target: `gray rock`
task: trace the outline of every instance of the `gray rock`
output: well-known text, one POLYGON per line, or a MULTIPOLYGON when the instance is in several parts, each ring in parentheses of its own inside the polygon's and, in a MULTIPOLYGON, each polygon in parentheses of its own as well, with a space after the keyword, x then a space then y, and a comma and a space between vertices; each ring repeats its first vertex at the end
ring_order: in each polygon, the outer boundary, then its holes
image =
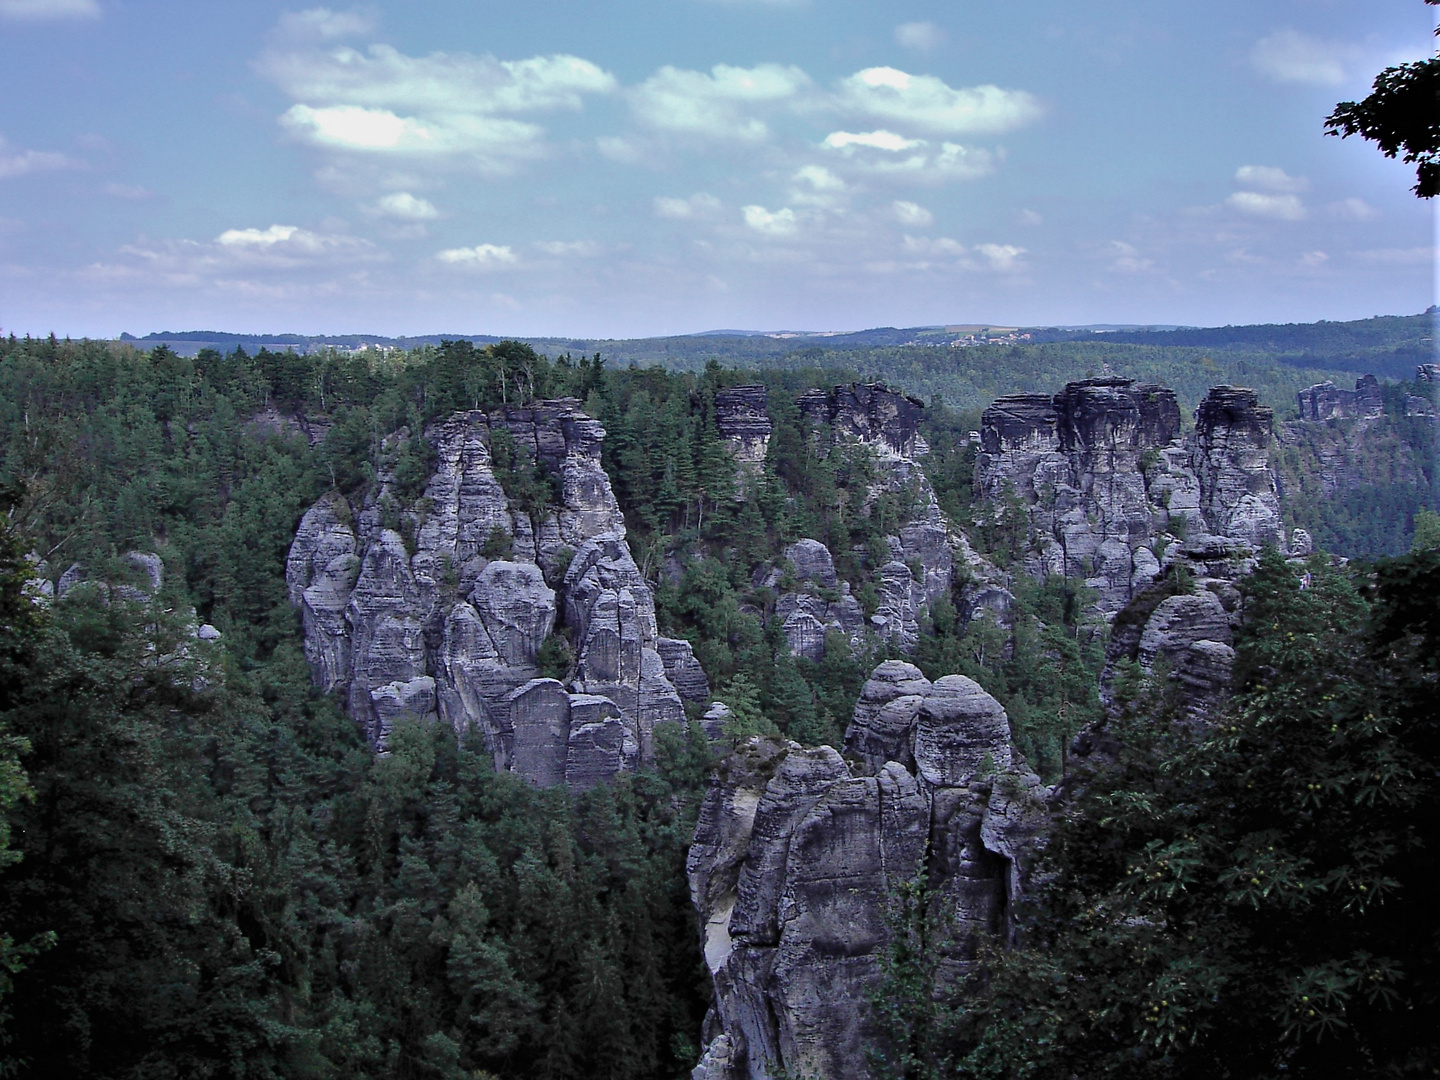
POLYGON ((640 746, 629 723, 615 703, 606 698, 593 695, 570 695, 571 722, 564 780, 572 791, 585 791, 612 780, 621 773, 634 770, 640 761, 640 746))
POLYGON ((1313 539, 1309 531, 1298 527, 1291 532, 1290 553, 1291 557, 1304 558, 1309 557, 1313 552, 1314 548, 1313 539))
POLYGON ((540 567, 534 564, 499 561, 489 563, 480 574, 470 594, 470 601, 486 630, 500 660, 506 665, 517 668, 534 664, 537 651, 554 627, 556 612, 556 594, 546 585, 540 567))
POLYGON ((701 718, 701 725, 711 743, 718 742, 725 738, 725 726, 731 718, 732 714, 730 708, 723 702, 715 701, 710 703, 708 708, 701 718))
POLYGON ((876 667, 863 687, 845 738, 845 753, 858 760, 864 772, 873 775, 888 762, 896 762, 908 768, 913 768, 912 736, 922 701, 931 689, 931 684, 917 668, 903 661, 890 660, 876 667))
POLYGON ((767 414, 767 388, 762 385, 743 385, 716 392, 714 404, 716 428, 726 443, 737 465, 737 478, 742 489, 747 481, 760 473, 763 469, 773 425, 767 414))
POLYGON ((1259 404, 1254 390, 1222 386, 1212 388, 1196 412, 1195 470, 1200 478, 1202 511, 1216 534, 1242 540, 1256 547, 1267 545, 1283 547, 1283 532, 1276 485, 1269 467, 1268 450, 1273 434, 1273 410, 1259 404))
POLYGON ((1297 393, 1300 419, 1311 422, 1345 418, 1375 418, 1384 414, 1383 397, 1376 376, 1367 374, 1358 379, 1353 391, 1338 389, 1332 380, 1307 387, 1297 393))
POLYGON ((1176 691, 1181 712, 1198 721, 1211 716, 1227 695, 1235 656, 1232 640, 1241 615, 1238 595, 1230 581, 1222 578, 1201 579, 1192 593, 1161 597, 1158 590, 1142 594, 1118 617, 1106 651, 1106 666, 1101 678, 1102 698, 1110 705, 1122 663, 1136 662, 1147 676, 1164 673, 1176 691))
POLYGON ((1018 499, 1036 541, 1024 565, 1038 579, 1054 574, 1080 578, 1100 593, 1099 610, 1111 616, 1156 579, 1172 559, 1165 538, 1217 536, 1254 547, 1280 542, 1279 503, 1268 459, 1273 415, 1258 403, 1252 390, 1215 387, 1196 413, 1196 435, 1190 440, 1181 439, 1178 404, 1169 388, 1110 376, 1072 383, 1053 396, 1026 394, 999 398, 983 413, 976 485, 994 515, 1007 513, 1007 500, 1018 499))
POLYGON ((567 773, 569 740, 571 733, 570 698, 563 685, 555 679, 536 678, 513 690, 508 696, 511 769, 537 786, 548 787, 564 783, 567 773))
POLYGON ((797 577, 802 581, 812 582, 820 587, 832 589, 839 585, 831 553, 823 543, 812 539, 800 539, 785 549, 785 558, 794 564, 797 577))
POLYGON ((694 655, 691 642, 681 639, 656 637, 656 649, 661 659, 667 677, 681 698, 692 701, 708 701, 710 694, 710 687, 705 672, 694 655))
POLYGON ((1013 763, 1004 711, 970 681, 954 675, 930 684, 909 664, 889 660, 871 674, 846 743, 861 767, 878 759, 886 745, 919 746, 934 783, 894 760, 857 777, 828 746, 809 750, 774 740, 751 739, 724 762, 703 805, 687 866, 708 968, 715 986, 715 1004, 706 1026, 708 1046, 694 1077, 743 1080, 801 1075, 826 1080, 872 1077, 869 1049, 885 1050, 889 1036, 871 1002, 883 983, 890 915, 901 884, 924 877, 932 886, 938 923, 957 928, 946 946, 945 979, 961 977, 982 933, 1005 930, 1016 899, 1026 886, 1026 869, 1043 818, 1046 793, 1032 773, 1013 763), (978 778, 976 765, 988 756, 995 774, 978 778))
POLYGON ((966 785, 981 772, 994 773, 1009 771, 1012 766, 1010 729, 1004 708, 974 681, 962 675, 950 675, 937 680, 922 700, 914 730, 914 754, 918 776, 933 787, 956 787, 966 785))
MULTIPOLYGON (((604 430, 569 398, 486 412, 453 413, 424 432, 435 454, 435 469, 414 506, 397 505, 393 479, 382 460, 377 487, 360 507, 331 492, 305 513, 286 563, 290 599, 302 610, 306 655, 318 686, 338 692, 377 749, 400 714, 449 722, 462 738, 479 738, 499 769, 514 769, 539 784, 570 782, 586 788, 647 756, 655 723, 684 720, 680 699, 660 654, 652 594, 629 553, 621 514, 599 459, 604 430), (575 650, 578 696, 601 695, 617 713, 591 717, 572 730, 568 689, 535 684, 537 651, 553 631, 563 607, 575 650), (489 451, 493 431, 509 432, 520 467, 539 467, 553 477, 559 503, 525 515, 508 504, 489 451), (495 539, 512 554, 498 562, 485 556, 495 539), (397 514, 410 541, 393 528, 397 514)), ((686 643, 666 644, 671 667, 697 701, 708 697, 708 684, 686 643)), ((410 437, 404 429, 384 441, 389 453, 410 437)))

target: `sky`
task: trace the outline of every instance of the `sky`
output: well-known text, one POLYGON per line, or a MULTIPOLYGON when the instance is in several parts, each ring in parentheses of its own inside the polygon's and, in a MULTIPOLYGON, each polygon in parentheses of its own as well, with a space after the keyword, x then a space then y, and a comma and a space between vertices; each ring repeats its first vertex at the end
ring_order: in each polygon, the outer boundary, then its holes
POLYGON ((1413 171, 1362 140, 1324 137, 1323 120, 1338 101, 1362 98, 1381 67, 1432 55, 1435 9, 1415 0, 1210 0, 1206 3, 859 0, 415 0, 314 8, 259 0, 0 0, 0 331, 97 337, 201 329, 256 333, 489 334, 626 337, 718 330, 841 330, 890 325, 1228 324, 1346 319, 1421 311, 1435 300, 1436 208, 1412 195, 1413 171))

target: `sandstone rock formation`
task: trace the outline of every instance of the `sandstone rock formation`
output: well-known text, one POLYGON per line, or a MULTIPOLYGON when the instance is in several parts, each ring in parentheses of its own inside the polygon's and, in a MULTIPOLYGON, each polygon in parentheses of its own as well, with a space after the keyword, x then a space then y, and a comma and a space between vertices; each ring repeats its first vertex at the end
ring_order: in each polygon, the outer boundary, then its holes
POLYGON ((1025 865, 1044 815, 1046 790, 1013 755, 1005 711, 970 679, 951 675, 932 684, 913 665, 893 660, 879 666, 867 684, 846 739, 846 753, 756 738, 738 748, 718 772, 702 808, 688 864, 705 957, 715 985, 715 1003, 706 1026, 706 1053, 693 1075, 699 1080, 770 1080, 784 1075, 834 1080, 872 1077, 867 1049, 885 1049, 889 1034, 878 1021, 871 1001, 884 979, 881 961, 902 885, 922 877, 929 883, 934 923, 954 928, 943 944, 942 991, 965 973, 982 935, 1006 934, 1013 902, 1025 885, 1025 865))
POLYGON ((1111 705, 1125 664, 1136 663, 1146 676, 1166 676, 1180 715, 1195 720, 1206 720, 1227 696, 1235 658, 1234 637, 1242 617, 1240 593, 1228 577, 1202 577, 1189 583, 1188 591, 1175 591, 1174 582, 1161 582, 1140 593, 1115 617, 1106 649, 1106 664, 1101 679, 1102 700, 1111 705))
POLYGON ((726 442, 737 465, 737 477, 742 491, 746 482, 763 471, 772 427, 767 411, 767 388, 762 385, 743 385, 716 392, 714 402, 716 427, 726 442))
MULTIPOLYGON (((404 503, 392 469, 382 465, 376 486, 358 506, 332 491, 303 517, 286 563, 290 596, 303 615, 306 655, 318 686, 338 692, 374 747, 383 751, 394 722, 404 716, 448 722, 462 738, 480 740, 500 769, 514 770, 536 783, 588 787, 645 758, 655 724, 684 719, 672 673, 697 701, 708 697, 708 685, 687 643, 658 637, 652 594, 629 553, 622 516, 600 463, 601 424, 580 412, 578 401, 564 399, 493 412, 463 411, 433 425, 424 433, 436 463, 422 494, 404 503), (559 501, 539 508, 512 507, 491 456, 491 438, 501 429, 508 433, 520 469, 540 468, 554 483, 559 501), (540 676, 536 655, 558 627, 567 633, 575 661, 569 686, 540 676)), ((410 438, 403 430, 388 442, 397 447, 410 438)))
POLYGON ((1054 395, 1018 394, 997 399, 983 414, 976 489, 997 514, 1016 499, 1034 540, 1026 569, 1035 576, 1080 577, 1099 594, 1101 610, 1111 615, 1158 577, 1164 567, 1197 546, 1202 555, 1226 546, 1280 544, 1282 532, 1278 498, 1267 460, 1274 415, 1249 390, 1216 386, 1197 410, 1195 435, 1182 439, 1179 406, 1171 389, 1106 375, 1070 384, 1054 395))
MULTIPOLYGON (((879 603, 868 621, 846 582, 836 580, 833 556, 818 540, 803 539, 785 552, 803 586, 781 596, 776 606, 793 653, 813 659, 823 656, 825 633, 838 630, 854 643, 868 631, 908 651, 916 645, 925 608, 951 592, 957 561, 966 567, 968 582, 963 600, 966 620, 986 609, 1005 609, 1010 598, 1001 575, 970 547, 964 537, 950 528, 920 464, 930 450, 918 432, 924 405, 881 384, 857 384, 808 391, 797 400, 801 413, 814 425, 816 452, 825 455, 836 445, 860 445, 874 452, 879 477, 867 495, 867 506, 883 493, 900 496, 911 509, 894 533, 886 537, 887 558, 869 570, 879 603)), ((774 587, 782 577, 777 571, 766 582, 774 587)))
POLYGON ((1338 389, 1332 380, 1305 388, 1297 393, 1300 418, 1309 422, 1347 418, 1375 418, 1383 414, 1383 400, 1378 381, 1374 375, 1367 374, 1358 379, 1354 391, 1338 389))

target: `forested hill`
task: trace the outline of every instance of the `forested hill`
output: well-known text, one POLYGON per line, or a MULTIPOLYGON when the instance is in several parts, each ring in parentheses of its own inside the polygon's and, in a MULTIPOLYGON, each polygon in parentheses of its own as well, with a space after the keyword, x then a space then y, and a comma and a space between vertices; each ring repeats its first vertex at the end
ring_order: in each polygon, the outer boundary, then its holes
MULTIPOLYGON (((839 746, 867 675, 893 651, 875 637, 839 638, 815 660, 792 651, 778 613, 782 593, 800 598, 791 549, 803 539, 834 553, 829 576, 804 602, 877 615, 876 567, 923 577, 894 558, 889 539, 914 511, 915 486, 885 487, 873 447, 817 443, 804 401, 848 375, 808 365, 852 352, 802 354, 759 372, 708 364, 693 373, 542 354, 519 342, 445 344, 402 352, 205 349, 190 358, 168 348, 7 338, 0 350, 0 1076, 105 1080, 210 1077, 375 1080, 679 1080, 696 1064, 710 995, 685 874, 686 856, 715 760, 699 723, 657 727, 652 763, 581 794, 531 787, 443 724, 397 723, 384 757, 374 754, 336 697, 315 688, 286 584, 286 558, 305 510, 327 495, 358 507, 400 494, 421 512, 438 451, 424 434, 438 418, 572 397, 604 425, 603 464, 662 633, 690 641, 739 736, 762 732, 810 746, 839 746), (761 381, 774 431, 745 499, 716 417, 721 392, 761 381)), ((1249 382, 1282 409, 1316 373, 1236 354, 1085 342, 959 349, 908 346, 879 352, 900 387, 974 406, 928 405, 917 419, 937 515, 970 530, 977 549, 1014 573, 1005 629, 939 595, 916 620, 912 661, 930 680, 964 674, 1005 707, 1016 750, 1047 780, 1061 777, 1073 734, 1099 719, 1104 634, 1086 578, 1024 574, 1030 538, 1017 496, 990 506, 975 496, 977 406, 1010 389, 1057 390, 1064 379, 1109 367, 1172 382, 1188 405, 1212 382, 1249 382)), ((1415 505, 1392 500, 1345 506, 1329 533, 1393 548, 1411 542, 1415 505), (1384 532, 1355 527, 1381 510, 1395 520, 1384 532)), ((555 487, 502 439, 494 445, 496 481, 515 505, 544 508, 555 487)), ((1407 387, 1385 387, 1393 437, 1407 436, 1407 387)), ((1295 448, 1294 470, 1339 451, 1318 441, 1295 448)), ((557 638, 545 663, 567 668, 566 646, 557 638)), ((397 519, 397 546, 417 541, 397 519)))
POLYGON ((1415 365, 1433 360, 1436 308, 1414 316, 1387 316, 1347 322, 1321 322, 1309 324, 1270 324, 1161 330, 1069 331, 1040 331, 1034 334, 1034 340, 1087 341, 1101 339, 1116 343, 1162 347, 1184 347, 1227 352, 1262 353, 1278 361, 1303 366, 1335 366, 1397 378, 1408 378, 1415 365))
MULTIPOLYGON (((604 339, 547 337, 518 339, 547 354, 600 352, 612 366, 632 364, 698 372, 711 359, 728 366, 789 370, 822 365, 904 385, 911 393, 940 394, 953 405, 972 406, 1011 390, 1043 389, 1109 363, 1116 371, 1172 384, 1192 405, 1205 391, 1205 379, 1232 374, 1251 385, 1265 382, 1265 370, 1274 365, 1303 369, 1304 373, 1277 378, 1276 386, 1314 382, 1319 372, 1368 373, 1408 380, 1417 364, 1433 360, 1433 313, 1351 321, 1158 330, 953 327, 878 328, 844 333, 758 333, 731 331, 637 339, 604 339), (1195 391, 1183 384, 1189 370, 1195 370, 1195 391)), ((186 356, 205 348, 313 352, 331 348, 351 350, 369 347, 410 350, 461 339, 480 346, 501 340, 491 335, 457 334, 393 337, 360 334, 321 336, 290 334, 257 335, 193 331, 156 333, 122 339, 146 350, 163 344, 186 356)))

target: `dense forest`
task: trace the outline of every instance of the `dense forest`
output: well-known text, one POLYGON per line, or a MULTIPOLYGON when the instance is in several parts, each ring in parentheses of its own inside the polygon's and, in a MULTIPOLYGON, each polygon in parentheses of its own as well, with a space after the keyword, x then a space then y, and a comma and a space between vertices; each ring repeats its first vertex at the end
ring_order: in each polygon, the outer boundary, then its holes
MULTIPOLYGON (((579 797, 525 786, 438 726, 398 728, 387 757, 375 757, 334 701, 312 688, 283 571, 299 515, 325 491, 364 492, 381 466, 418 494, 431 468, 424 426, 449 412, 572 395, 606 425, 605 463, 665 632, 688 639, 733 716, 733 733, 778 732, 805 744, 837 744, 867 672, 887 655, 881 644, 858 656, 840 641, 818 662, 791 656, 755 570, 801 536, 823 540, 862 606, 873 605, 870 553, 903 513, 903 493, 865 500, 877 463, 862 447, 815 455, 796 394, 847 377, 841 354, 800 353, 765 371, 615 367, 596 355, 550 359, 519 343, 450 342, 405 353, 199 352, 12 338, 0 343, 0 488, 5 528, 0 583, 0 1065, 19 1077, 681 1077, 695 1062, 708 994, 683 867, 713 753, 694 725, 659 737, 654 766, 579 797), (713 417, 716 391, 755 379, 767 383, 775 429, 764 471, 742 501, 713 417), (152 600, 120 588, 133 550, 159 553, 166 578, 152 600), (42 606, 25 582, 42 569, 52 581, 75 563, 95 582, 42 606), (197 621, 219 629, 218 644, 192 637, 197 621)), ((1045 388, 1105 367, 1170 383, 1188 403, 1214 381, 1247 381, 1278 402, 1323 374, 1253 357, 1091 343, 1000 349, 900 349, 871 357, 895 383, 926 396, 927 475, 952 522, 972 522, 972 431, 994 393, 1045 388)), ((965 627, 951 605, 933 604, 914 661, 930 676, 969 674, 1006 705, 1019 749, 1048 781, 1061 779, 1070 738, 1102 716, 1096 688, 1104 631, 1076 581, 1018 585, 1013 631, 981 619, 965 627)), ((936 1018, 913 1068, 984 1058, 1019 1029, 988 1033, 961 1014, 936 1018)), ((1327 647, 1352 659, 1410 629, 1359 629, 1392 593, 1342 614, 1327 647)), ((495 459, 512 500, 551 498, 542 479, 498 449, 495 459)), ((1395 507, 1378 551, 1408 544, 1419 503, 1395 507)), ((1185 743, 1181 729, 1171 744, 1136 743, 1151 755, 1219 753, 1185 743)), ((1019 543, 991 528, 975 540, 1003 562, 1019 543)), ((1056 863, 1094 892, 1111 886, 1100 871, 1056 863)), ((1354 658, 1346 676, 1362 689, 1379 677, 1354 658)), ((1122 843, 1151 850, 1139 824, 1122 843)), ((1254 671, 1274 640, 1259 636, 1254 671)), ((1347 517, 1332 534, 1362 536, 1347 517)), ((1056 859, 1084 845, 1061 838, 1056 859)))

